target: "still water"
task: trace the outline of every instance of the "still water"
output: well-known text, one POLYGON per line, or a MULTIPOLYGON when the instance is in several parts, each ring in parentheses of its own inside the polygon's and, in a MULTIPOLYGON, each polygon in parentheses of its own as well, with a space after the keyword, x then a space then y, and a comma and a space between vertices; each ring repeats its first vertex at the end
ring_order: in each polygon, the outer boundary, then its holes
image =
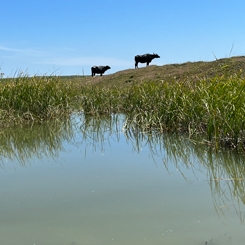
POLYGON ((244 190, 245 168, 245 157, 231 152, 214 153, 204 146, 194 143, 183 137, 179 137, 142 134, 133 126, 125 131, 122 116, 112 119, 98 120, 76 115, 70 120, 56 122, 1 131, 0 144, 0 245, 129 245, 197 245, 202 244, 245 245, 245 195, 244 190))

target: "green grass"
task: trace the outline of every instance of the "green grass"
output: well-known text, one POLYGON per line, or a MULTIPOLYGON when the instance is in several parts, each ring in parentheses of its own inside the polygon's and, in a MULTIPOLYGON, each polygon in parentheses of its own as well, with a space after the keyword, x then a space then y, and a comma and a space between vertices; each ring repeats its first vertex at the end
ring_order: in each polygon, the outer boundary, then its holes
POLYGON ((122 113, 127 115, 127 127, 137 127, 142 131, 161 132, 172 132, 187 133, 190 137, 198 135, 204 135, 206 141, 214 145, 217 149, 221 146, 243 149, 245 138, 244 132, 245 114, 245 79, 235 75, 227 77, 218 76, 208 80, 203 79, 194 83, 187 80, 181 82, 177 81, 149 82, 118 89, 117 86, 108 88, 95 86, 84 86, 82 93, 81 106, 85 114, 95 116, 116 113, 122 113))
POLYGON ((71 109, 71 101, 74 95, 72 86, 70 82, 65 83, 60 81, 58 77, 21 77, 2 81, 0 85, 0 126, 9 126, 26 122, 46 120, 67 114, 71 109))
POLYGON ((162 67, 151 66, 146 68, 134 69, 118 72, 122 75, 114 74, 108 76, 64 78, 54 77, 21 77, 10 79, 1 79, 0 88, 0 126, 5 127, 24 123, 44 121, 69 115, 76 110, 83 111, 85 115, 100 117, 120 113, 127 115, 125 128, 134 128, 142 132, 162 133, 166 132, 187 134, 191 138, 201 134, 205 142, 216 147, 227 147, 243 150, 245 139, 244 129, 245 115, 245 82, 243 68, 245 58, 234 59, 222 60, 216 63, 210 62, 205 63, 201 62, 180 64, 181 65, 169 65, 162 67))

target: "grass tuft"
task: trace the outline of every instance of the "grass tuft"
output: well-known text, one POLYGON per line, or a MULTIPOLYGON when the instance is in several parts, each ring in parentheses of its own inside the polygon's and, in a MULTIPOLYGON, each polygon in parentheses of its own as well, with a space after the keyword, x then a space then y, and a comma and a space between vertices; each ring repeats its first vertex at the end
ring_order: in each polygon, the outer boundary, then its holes
POLYGON ((2 126, 8 126, 18 124, 27 121, 37 121, 50 119, 69 113, 71 106, 71 100, 73 96, 72 88, 70 83, 61 82, 58 77, 20 77, 6 80, 0 84, 0 122, 2 126))

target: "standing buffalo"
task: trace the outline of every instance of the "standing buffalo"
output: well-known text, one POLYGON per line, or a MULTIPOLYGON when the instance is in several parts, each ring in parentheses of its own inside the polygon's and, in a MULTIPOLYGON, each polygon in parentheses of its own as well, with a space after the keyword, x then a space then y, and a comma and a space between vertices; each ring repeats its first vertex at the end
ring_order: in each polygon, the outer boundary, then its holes
POLYGON ((91 67, 91 69, 92 77, 96 75, 94 74, 100 74, 101 77, 103 75, 106 70, 111 69, 111 67, 107 65, 108 66, 95 66, 91 67))
POLYGON ((138 68, 138 63, 147 63, 146 65, 148 66, 151 61, 155 58, 159 58, 161 57, 157 54, 153 54, 155 53, 151 54, 147 53, 148 54, 140 55, 136 55, 135 58, 135 69, 138 68))

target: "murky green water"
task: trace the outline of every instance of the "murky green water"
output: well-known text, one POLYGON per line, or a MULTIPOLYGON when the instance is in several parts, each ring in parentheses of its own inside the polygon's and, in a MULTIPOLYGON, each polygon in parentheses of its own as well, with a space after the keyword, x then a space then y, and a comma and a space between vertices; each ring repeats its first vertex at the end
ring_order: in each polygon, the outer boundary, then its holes
POLYGON ((183 138, 141 134, 135 129, 125 132, 121 120, 114 124, 110 120, 98 121, 75 117, 72 123, 68 121, 2 131, 0 139, 0 245, 119 245, 149 245, 197 245, 202 244, 243 245, 245 241, 245 196, 244 192, 245 164, 245 157, 227 152, 215 154, 199 144, 194 144, 183 138))

